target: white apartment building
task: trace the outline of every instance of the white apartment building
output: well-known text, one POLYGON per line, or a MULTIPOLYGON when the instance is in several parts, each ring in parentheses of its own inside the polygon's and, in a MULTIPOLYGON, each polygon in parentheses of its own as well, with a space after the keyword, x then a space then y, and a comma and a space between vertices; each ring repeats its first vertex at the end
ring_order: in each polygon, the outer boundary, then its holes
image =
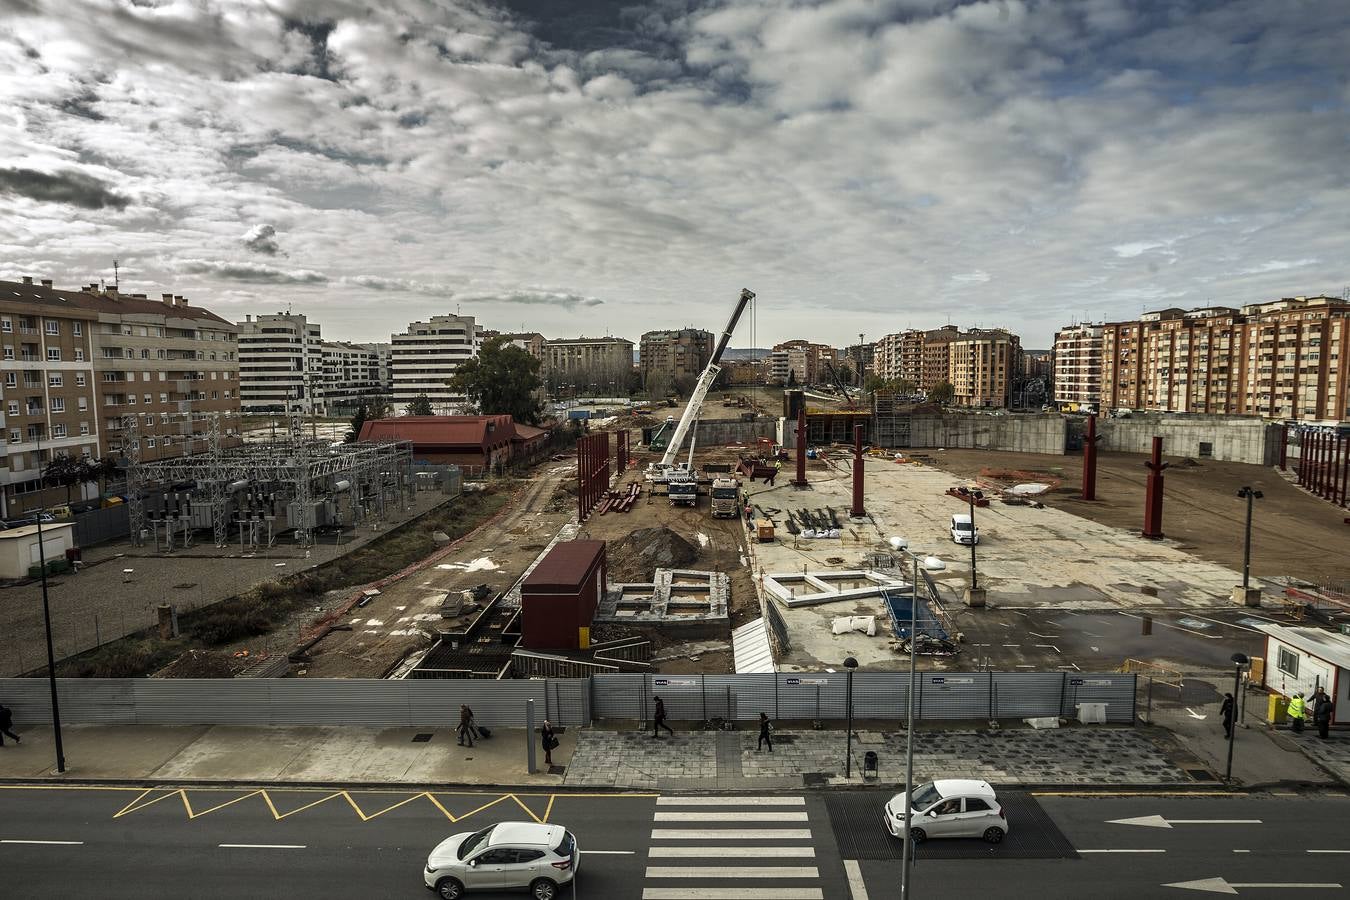
POLYGON ((455 415, 468 400, 464 395, 451 392, 447 384, 463 361, 477 356, 483 335, 483 328, 470 316, 443 315, 432 317, 429 322, 412 322, 405 333, 391 335, 392 402, 396 416, 406 414, 406 407, 422 394, 431 401, 433 412, 438 415, 455 415))
POLYGON ((351 416, 367 397, 384 393, 379 377, 379 354, 366 346, 338 341, 326 341, 321 344, 322 364, 322 382, 319 400, 327 416, 351 416))
POLYGON ((392 349, 390 343, 365 343, 360 345, 375 354, 377 370, 376 381, 380 386, 381 392, 387 396, 392 392, 392 349))
POLYGON ((1053 352, 1054 368, 1054 398, 1057 403, 1091 404, 1095 406, 1101 402, 1103 362, 1103 328, 1101 324, 1080 323, 1064 327, 1056 333, 1053 352))
POLYGON ((246 316, 245 322, 239 324, 239 359, 241 408, 245 412, 283 412, 291 410, 307 414, 323 411, 324 372, 321 327, 300 314, 278 313, 246 316))

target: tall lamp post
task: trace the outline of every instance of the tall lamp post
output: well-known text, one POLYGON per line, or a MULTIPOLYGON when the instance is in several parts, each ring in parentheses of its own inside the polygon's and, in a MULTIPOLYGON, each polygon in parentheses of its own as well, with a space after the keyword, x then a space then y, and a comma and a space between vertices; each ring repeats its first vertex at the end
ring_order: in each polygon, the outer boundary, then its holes
POLYGON ((976 544, 978 540, 978 532, 976 528, 974 511, 976 501, 982 499, 984 495, 981 491, 962 487, 957 490, 968 499, 971 530, 971 581, 970 588, 972 592, 978 590, 978 585, 976 567, 976 544))
MULTIPOLYGON (((65 765, 55 670, 54 652, 48 591, 48 585, 42 524, 43 511, 40 506, 37 516, 37 534, 39 549, 40 572, 48 668, 48 673, 58 774, 65 772, 65 765)), ((39 468, 42 463, 42 452, 41 441, 43 425, 38 424, 36 437, 39 468)))
POLYGON ((1231 659, 1235 666, 1235 677, 1233 697, 1235 706, 1231 712, 1232 719, 1230 728, 1228 730, 1228 746, 1225 782, 1231 782, 1231 776, 1234 740, 1237 729, 1237 704, 1241 689, 1241 679, 1242 671, 1249 661, 1248 657, 1240 652, 1232 654, 1231 659))
MULTIPOLYGON (((902 537, 892 537, 889 542, 892 548, 909 556, 913 563, 911 614, 909 637, 910 652, 907 697, 905 785, 904 815, 906 828, 902 852, 902 863, 900 893, 901 900, 908 900, 908 888, 911 878, 913 858, 909 828, 913 787, 914 705, 914 698, 916 683, 916 642, 919 569, 920 557, 908 550, 908 542, 902 537)), ((940 571, 946 568, 941 558, 929 555, 921 561, 926 571, 940 571)))
POLYGON ((1244 486, 1235 493, 1237 497, 1246 499, 1247 503, 1245 529, 1243 573, 1242 588, 1245 592, 1249 588, 1250 576, 1250 558, 1252 531, 1253 510, 1254 500, 1263 498, 1261 490, 1256 490, 1249 486, 1244 486))
POLYGON ((852 690, 854 670, 859 666, 855 657, 849 657, 844 660, 843 664, 846 670, 846 779, 851 778, 851 750, 853 723, 852 690))

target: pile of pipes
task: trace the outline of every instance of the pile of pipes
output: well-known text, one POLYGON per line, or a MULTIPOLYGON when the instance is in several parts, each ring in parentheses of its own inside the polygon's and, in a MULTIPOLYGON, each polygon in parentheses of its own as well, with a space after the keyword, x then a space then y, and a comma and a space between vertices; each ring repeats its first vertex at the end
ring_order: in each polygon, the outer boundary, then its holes
POLYGON ((786 527, 790 534, 806 538, 827 537, 840 538, 841 524, 835 511, 830 506, 818 511, 806 510, 788 511, 786 527))
POLYGON ((628 512, 640 496, 641 488, 639 483, 635 482, 628 486, 627 491, 612 490, 606 491, 597 507, 595 512, 602 515, 608 512, 628 512))

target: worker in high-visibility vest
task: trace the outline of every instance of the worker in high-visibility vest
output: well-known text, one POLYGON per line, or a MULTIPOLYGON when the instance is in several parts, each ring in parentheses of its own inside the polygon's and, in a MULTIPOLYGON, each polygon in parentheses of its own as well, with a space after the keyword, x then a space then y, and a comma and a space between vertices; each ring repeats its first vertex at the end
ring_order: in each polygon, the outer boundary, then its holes
POLYGON ((1290 701, 1287 708, 1287 712, 1290 722, 1292 730, 1297 733, 1301 733, 1304 727, 1305 711, 1305 701, 1302 692, 1297 692, 1290 701))

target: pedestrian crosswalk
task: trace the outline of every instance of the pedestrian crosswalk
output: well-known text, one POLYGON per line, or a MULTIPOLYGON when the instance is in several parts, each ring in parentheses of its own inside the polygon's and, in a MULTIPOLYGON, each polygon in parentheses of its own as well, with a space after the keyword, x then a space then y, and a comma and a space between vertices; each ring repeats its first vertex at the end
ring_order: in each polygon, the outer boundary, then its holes
POLYGON ((776 900, 824 900, 806 800, 800 796, 662 796, 657 798, 641 900, 748 900, 772 897, 776 900))

